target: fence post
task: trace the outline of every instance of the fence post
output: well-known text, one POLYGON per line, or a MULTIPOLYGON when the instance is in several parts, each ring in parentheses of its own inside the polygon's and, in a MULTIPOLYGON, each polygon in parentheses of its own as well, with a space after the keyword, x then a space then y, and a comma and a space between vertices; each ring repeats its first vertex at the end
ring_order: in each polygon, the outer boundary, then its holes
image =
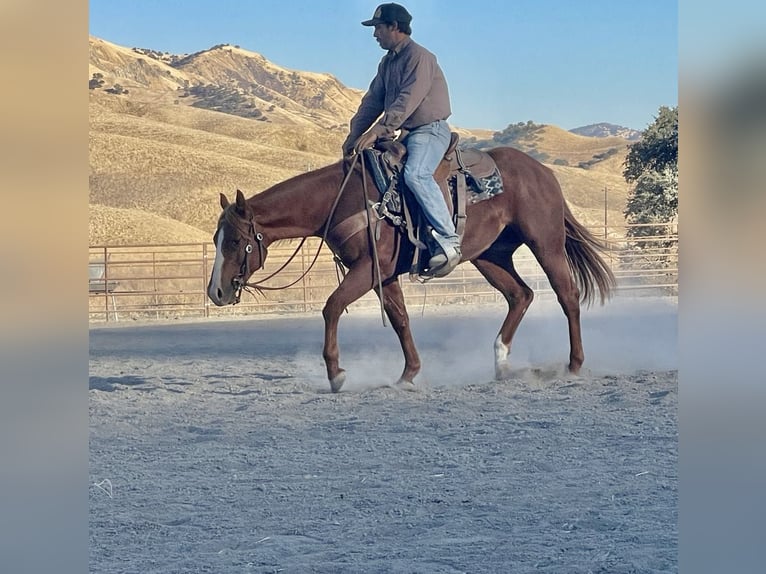
POLYGON ((155 317, 159 320, 159 309, 158 288, 157 281, 156 258, 156 251, 152 250, 152 265, 153 285, 153 289, 154 293, 153 296, 155 308, 155 317))
POLYGON ((203 316, 208 319, 209 316, 209 299, 207 296, 207 283, 206 279, 208 275, 208 243, 202 243, 202 269, 203 271, 202 276, 203 316))
POLYGON ((108 249, 105 245, 103 248, 104 282, 104 291, 105 313, 105 322, 109 322, 109 295, 107 287, 109 285, 108 281, 109 281, 108 254, 108 249))
POLYGON ((303 291, 303 311, 304 313, 308 311, 308 284, 307 286, 308 278, 306 272, 306 244, 305 242, 301 249, 301 261, 302 265, 301 272, 304 274, 301 280, 303 291))

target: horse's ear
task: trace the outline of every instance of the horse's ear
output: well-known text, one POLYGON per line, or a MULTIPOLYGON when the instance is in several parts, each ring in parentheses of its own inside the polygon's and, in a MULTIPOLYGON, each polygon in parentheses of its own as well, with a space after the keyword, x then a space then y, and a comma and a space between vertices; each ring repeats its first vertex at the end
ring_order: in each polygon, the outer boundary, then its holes
POLYGON ((227 197, 222 193, 220 193, 220 203, 221 207, 225 210, 230 204, 230 203, 227 197))
POLYGON ((246 202, 244 194, 241 190, 237 189, 236 192, 236 204, 237 210, 242 213, 246 213, 246 202))

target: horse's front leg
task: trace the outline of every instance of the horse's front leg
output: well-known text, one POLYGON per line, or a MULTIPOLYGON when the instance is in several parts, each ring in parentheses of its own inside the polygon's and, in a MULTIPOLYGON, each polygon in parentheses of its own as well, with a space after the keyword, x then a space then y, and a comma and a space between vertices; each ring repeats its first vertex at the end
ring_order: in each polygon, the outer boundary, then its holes
POLYGON ((413 378, 420 372, 421 364, 410 328, 408 315, 402 290, 398 280, 393 280, 389 283, 383 285, 382 296, 378 293, 383 303, 384 309, 399 339, 405 360, 404 370, 397 384, 403 384, 406 388, 414 384, 413 378))
POLYGON ((337 337, 338 326, 340 317, 346 307, 369 291, 372 287, 371 280, 371 265, 367 263, 362 263, 351 268, 339 286, 329 297, 323 309, 323 315, 325 323, 325 331, 323 355, 332 392, 339 392, 346 379, 345 371, 339 365, 339 349, 337 337))

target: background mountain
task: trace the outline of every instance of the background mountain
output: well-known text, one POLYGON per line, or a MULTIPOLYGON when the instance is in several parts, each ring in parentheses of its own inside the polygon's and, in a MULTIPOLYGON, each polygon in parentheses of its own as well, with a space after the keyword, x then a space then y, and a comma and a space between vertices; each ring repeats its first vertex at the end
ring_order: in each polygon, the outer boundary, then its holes
POLYGON ((642 132, 637 130, 609 123, 597 123, 572 129, 571 132, 580 135, 590 137, 620 137, 630 141, 636 141, 640 139, 642 132))
POLYGON ((352 115, 358 106, 363 91, 345 87, 333 75, 289 70, 273 64, 259 54, 243 50, 236 46, 223 44, 189 55, 162 54, 145 48, 127 49, 91 36, 90 41, 90 69, 92 89, 114 94, 133 94, 133 99, 151 96, 150 102, 157 102, 171 98, 175 104, 185 103, 192 106, 265 121, 320 126, 326 128, 345 128, 341 123, 352 115), (105 81, 103 85, 93 86, 93 79, 105 81))
MULTIPOLYGON (((338 161, 349 120, 357 108, 364 91, 344 86, 333 75, 291 70, 276 65, 259 54, 224 44, 192 54, 162 54, 147 48, 127 48, 91 36, 89 70, 90 244, 122 245, 209 240, 220 212, 218 192, 232 195, 237 187, 251 195, 294 175, 338 161)), ((585 137, 555 127, 528 123, 511 125, 499 132, 453 126, 465 144, 486 147, 510 144, 537 157, 554 169, 573 211, 586 225, 604 224, 604 187, 608 188, 608 222, 620 224, 628 187, 621 175, 629 141, 623 137, 585 137)))

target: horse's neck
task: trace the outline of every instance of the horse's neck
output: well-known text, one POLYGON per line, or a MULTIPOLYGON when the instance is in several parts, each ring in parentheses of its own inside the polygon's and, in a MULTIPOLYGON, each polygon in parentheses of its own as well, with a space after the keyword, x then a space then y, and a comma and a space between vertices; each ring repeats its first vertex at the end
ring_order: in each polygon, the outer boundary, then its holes
POLYGON ((328 215, 339 186, 334 184, 335 176, 328 168, 336 167, 340 171, 340 166, 329 166, 329 167, 297 176, 274 186, 248 200, 255 217, 257 227, 271 242, 287 239, 300 238, 320 234, 328 215))

